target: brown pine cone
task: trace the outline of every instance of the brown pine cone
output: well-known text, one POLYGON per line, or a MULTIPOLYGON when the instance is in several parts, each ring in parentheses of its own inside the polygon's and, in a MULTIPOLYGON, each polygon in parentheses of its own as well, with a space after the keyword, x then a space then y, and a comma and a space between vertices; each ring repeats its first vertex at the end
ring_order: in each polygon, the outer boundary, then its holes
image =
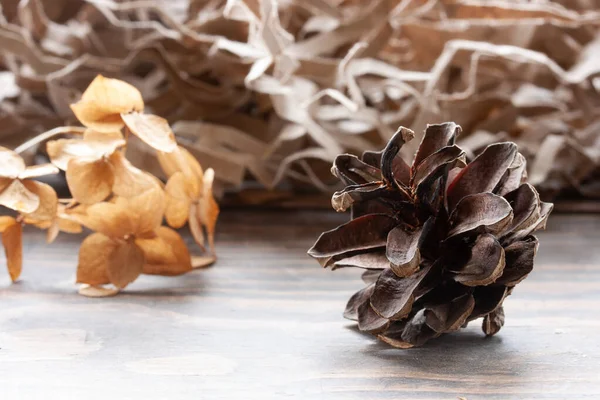
POLYGON ((404 348, 421 345, 428 340, 444 333, 458 330, 472 320, 483 317, 483 329, 486 335, 497 334, 504 322, 503 300, 532 269, 538 242, 533 232, 544 227, 553 204, 541 202, 534 187, 526 183, 525 160, 514 143, 499 143, 488 146, 477 158, 467 164, 464 151, 453 143, 462 129, 452 122, 428 126, 411 167, 398 155, 401 146, 415 136, 411 130, 401 127, 381 152, 365 152, 361 159, 348 154, 337 156, 332 171, 347 187, 333 195, 332 204, 337 211, 352 210, 351 221, 321 235, 308 253, 327 268, 356 267, 365 269, 363 279, 368 285, 350 298, 343 316, 358 321, 359 330, 371 333, 392 346, 404 348))

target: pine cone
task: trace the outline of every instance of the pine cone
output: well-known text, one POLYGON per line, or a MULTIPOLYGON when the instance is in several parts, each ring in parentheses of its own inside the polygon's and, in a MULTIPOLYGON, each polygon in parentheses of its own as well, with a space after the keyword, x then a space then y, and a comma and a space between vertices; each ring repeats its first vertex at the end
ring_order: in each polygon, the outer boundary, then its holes
POLYGON ((359 330, 371 333, 392 346, 404 348, 421 345, 428 340, 444 333, 458 330, 472 320, 483 317, 483 330, 487 336, 497 333, 504 323, 503 301, 532 269, 538 242, 533 232, 544 227, 553 204, 541 202, 534 187, 526 183, 525 160, 514 143, 499 143, 488 146, 477 158, 467 164, 464 151, 454 143, 461 129, 455 122, 437 125, 428 125, 411 167, 398 155, 402 145, 414 137, 412 130, 401 127, 381 152, 366 151, 361 158, 345 154, 336 158, 332 171, 347 187, 333 195, 332 204, 336 212, 351 209, 351 221, 321 235, 308 253, 327 268, 356 267, 365 269, 363 280, 369 285, 349 298, 344 317, 358 321, 359 330))

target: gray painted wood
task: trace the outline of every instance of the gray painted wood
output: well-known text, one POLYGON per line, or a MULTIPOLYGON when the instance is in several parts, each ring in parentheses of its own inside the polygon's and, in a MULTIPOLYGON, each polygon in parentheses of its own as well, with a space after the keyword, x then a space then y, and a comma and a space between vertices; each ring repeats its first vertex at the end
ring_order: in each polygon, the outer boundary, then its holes
POLYGON ((77 295, 73 282, 80 237, 61 235, 54 245, 45 245, 41 231, 27 231, 24 273, 20 282, 11 286, 4 272, 0 272, 0 399, 458 399, 579 399, 600 397, 600 217, 587 215, 554 215, 546 231, 540 234, 541 245, 536 269, 506 302, 507 324, 496 337, 485 339, 477 323, 464 330, 429 342, 423 349, 395 350, 357 331, 341 315, 347 298, 363 285, 356 270, 327 271, 304 254, 320 231, 334 227, 344 216, 321 212, 257 212, 227 211, 220 222, 218 240, 219 262, 213 267, 176 278, 143 276, 116 298, 90 299, 77 295))

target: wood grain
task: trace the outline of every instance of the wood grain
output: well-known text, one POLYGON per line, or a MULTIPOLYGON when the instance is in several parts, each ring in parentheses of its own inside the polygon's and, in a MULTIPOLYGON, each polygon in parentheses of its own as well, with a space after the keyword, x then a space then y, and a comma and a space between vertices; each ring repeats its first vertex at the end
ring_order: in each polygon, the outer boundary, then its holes
POLYGON ((0 399, 338 399, 583 399, 600 397, 600 215, 554 215, 546 231, 540 234, 541 245, 535 270, 506 302, 507 324, 496 337, 485 339, 477 323, 462 331, 430 342, 422 349, 396 350, 358 332, 341 315, 347 298, 362 285, 357 270, 324 271, 304 254, 320 231, 333 227, 346 217, 325 212, 255 212, 225 211, 218 233, 219 262, 214 267, 177 278, 142 277, 116 298, 90 299, 77 295, 73 282, 80 237, 61 235, 53 246, 45 245, 41 231, 26 231, 25 267, 21 282, 11 286, 4 270, 0 275, 0 399))

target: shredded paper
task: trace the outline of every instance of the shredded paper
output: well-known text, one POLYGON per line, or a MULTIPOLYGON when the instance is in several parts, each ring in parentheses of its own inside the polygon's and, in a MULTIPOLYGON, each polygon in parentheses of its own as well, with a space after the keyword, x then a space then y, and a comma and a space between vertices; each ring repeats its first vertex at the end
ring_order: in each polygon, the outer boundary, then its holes
MULTIPOLYGON (((178 138, 203 165, 215 169, 218 188, 239 190, 245 182, 257 182, 261 187, 332 192, 338 186, 329 169, 339 153, 381 149, 400 125, 413 129, 418 137, 402 149, 405 159, 413 157, 427 123, 455 121, 464 129, 458 142, 471 159, 492 142, 515 141, 528 162, 529 179, 546 199, 566 192, 589 198, 600 197, 600 3, 595 0, 372 0, 127 0, 0 0, 0 143, 13 146, 43 131, 76 121, 69 104, 75 102, 96 74, 122 79, 139 88, 150 111, 167 118, 178 138)), ((127 154, 148 169, 157 168, 157 161, 133 140, 127 154)))

